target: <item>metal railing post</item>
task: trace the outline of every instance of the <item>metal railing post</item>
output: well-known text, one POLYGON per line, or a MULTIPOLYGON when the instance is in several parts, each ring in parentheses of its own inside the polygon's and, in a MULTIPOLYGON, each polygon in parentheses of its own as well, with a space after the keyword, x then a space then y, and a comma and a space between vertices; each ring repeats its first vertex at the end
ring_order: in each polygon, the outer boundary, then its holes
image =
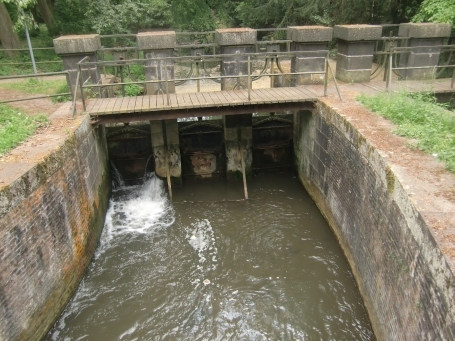
POLYGON ((329 66, 328 65, 328 59, 326 56, 325 61, 325 67, 324 84, 324 96, 327 96, 328 77, 329 66))
POLYGON ((199 63, 197 60, 196 62, 196 73, 197 81, 196 79, 197 85, 197 92, 200 92, 200 80, 199 76, 200 77, 199 63))
POLYGON ((169 107, 170 103, 169 86, 168 80, 167 69, 167 60, 164 60, 164 64, 165 82, 166 92, 167 100, 167 104, 169 107))
POLYGON ((389 90, 391 86, 392 81, 392 77, 393 55, 393 47, 390 48, 389 57, 389 62, 388 75, 386 83, 386 90, 389 90))
POLYGON ((252 88, 251 79, 251 57, 252 56, 248 55, 248 65, 247 63, 248 71, 248 80, 247 78, 248 86, 248 100, 251 101, 251 86, 252 88))
POLYGON ((451 82, 451 88, 453 88, 455 81, 455 68, 454 66, 453 71, 451 82))
MULTIPOLYGON (((78 70, 79 76, 79 83, 81 94, 81 99, 83 104, 84 112, 86 109, 86 107, 84 94, 83 87, 83 80, 81 66, 79 63, 78 66, 79 72, 78 70)), ((77 87, 77 84, 76 85, 77 87)))

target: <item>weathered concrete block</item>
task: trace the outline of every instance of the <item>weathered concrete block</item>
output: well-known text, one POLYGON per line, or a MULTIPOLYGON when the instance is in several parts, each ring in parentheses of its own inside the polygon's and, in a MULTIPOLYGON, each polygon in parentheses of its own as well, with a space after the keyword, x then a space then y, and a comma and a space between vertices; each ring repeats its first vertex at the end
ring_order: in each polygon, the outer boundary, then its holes
POLYGON ((332 40, 333 34, 333 28, 329 27, 319 26, 289 26, 287 33, 287 39, 296 42, 327 42, 332 40))
POLYGON ((56 54, 79 54, 89 52, 95 52, 101 48, 100 36, 97 34, 90 34, 86 35, 76 35, 62 36, 53 40, 54 48, 56 54))
POLYGON ((139 50, 146 50, 167 49, 173 49, 176 44, 176 36, 174 31, 158 31, 156 32, 145 32, 137 34, 137 42, 139 50))
POLYGON ((335 25, 333 34, 335 38, 341 39, 347 41, 375 40, 380 39, 382 32, 382 26, 378 25, 335 25))
POLYGON ((257 35, 256 30, 249 28, 230 28, 226 29, 217 29, 215 35, 215 39, 217 44, 221 46, 244 45, 252 45, 256 43, 257 35))
POLYGON ((450 24, 440 23, 406 23, 400 24, 398 34, 400 37, 419 38, 434 38, 449 37, 451 34, 452 27, 450 24))

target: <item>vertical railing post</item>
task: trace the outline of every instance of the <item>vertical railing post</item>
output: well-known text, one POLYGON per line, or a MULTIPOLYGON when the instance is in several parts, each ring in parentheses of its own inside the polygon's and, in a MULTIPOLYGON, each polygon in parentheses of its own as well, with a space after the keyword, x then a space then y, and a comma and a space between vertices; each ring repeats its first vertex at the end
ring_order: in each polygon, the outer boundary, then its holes
POLYGON ((329 63, 328 58, 328 54, 325 59, 325 67, 324 84, 324 96, 327 96, 328 78, 329 65, 327 64, 329 63))
POLYGON ((391 86, 392 80, 392 75, 393 57, 393 47, 391 47, 389 53, 389 60, 388 75, 386 85, 386 90, 389 90, 391 86))
POLYGON ((455 81, 455 67, 453 67, 453 73, 451 81, 451 88, 453 88, 455 81))
POLYGON ((78 64, 78 71, 80 76, 79 79, 79 83, 81 94, 81 98, 83 105, 84 111, 86 110, 85 97, 84 98, 83 83, 84 82, 83 80, 81 68, 81 66, 82 65, 78 64))
POLYGON ((167 99, 167 104, 169 107, 170 103, 169 86, 168 80, 167 67, 167 61, 165 58, 164 62, 164 66, 165 80, 166 93, 167 99))
POLYGON ((200 77, 199 79, 200 76, 199 63, 200 62, 196 61, 196 69, 197 85, 197 92, 200 92, 200 77))
POLYGON ((248 100, 251 101, 251 86, 252 88, 251 79, 251 57, 252 56, 248 55, 248 81, 247 79, 248 85, 248 100))

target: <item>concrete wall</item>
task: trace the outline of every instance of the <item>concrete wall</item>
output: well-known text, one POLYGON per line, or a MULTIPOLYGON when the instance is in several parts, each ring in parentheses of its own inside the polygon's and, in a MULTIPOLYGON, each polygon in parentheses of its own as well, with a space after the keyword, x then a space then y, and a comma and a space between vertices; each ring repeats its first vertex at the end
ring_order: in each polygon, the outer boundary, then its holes
POLYGON ((39 340, 52 325, 76 289, 95 250, 104 222, 110 191, 110 177, 107 159, 107 149, 104 140, 104 132, 103 128, 93 129, 87 117, 71 137, 70 135, 62 146, 9 186, 3 188, 0 193, 0 340, 39 340))
POLYGON ((378 340, 455 340, 455 326, 454 277, 444 257, 440 251, 429 229, 391 169, 380 155, 353 126, 334 110, 320 103, 315 111, 295 114, 294 146, 299 177, 329 222, 338 238, 355 274, 361 292, 364 298, 378 340))

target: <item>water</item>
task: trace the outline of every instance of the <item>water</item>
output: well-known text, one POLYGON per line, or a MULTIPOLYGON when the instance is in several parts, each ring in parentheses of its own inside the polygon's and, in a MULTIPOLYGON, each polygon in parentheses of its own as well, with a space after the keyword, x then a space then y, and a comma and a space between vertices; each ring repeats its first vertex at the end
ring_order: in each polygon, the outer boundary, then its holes
POLYGON ((374 340, 369 321, 351 271, 332 233, 312 201, 295 178, 290 174, 257 176, 249 182, 250 202, 225 202, 191 203, 182 201, 214 201, 222 199, 241 199, 243 192, 242 184, 208 183, 186 183, 183 189, 174 189, 174 205, 168 202, 162 182, 153 176, 141 187, 126 188, 114 192, 107 215, 106 224, 94 260, 74 297, 49 335, 49 340, 374 340))

